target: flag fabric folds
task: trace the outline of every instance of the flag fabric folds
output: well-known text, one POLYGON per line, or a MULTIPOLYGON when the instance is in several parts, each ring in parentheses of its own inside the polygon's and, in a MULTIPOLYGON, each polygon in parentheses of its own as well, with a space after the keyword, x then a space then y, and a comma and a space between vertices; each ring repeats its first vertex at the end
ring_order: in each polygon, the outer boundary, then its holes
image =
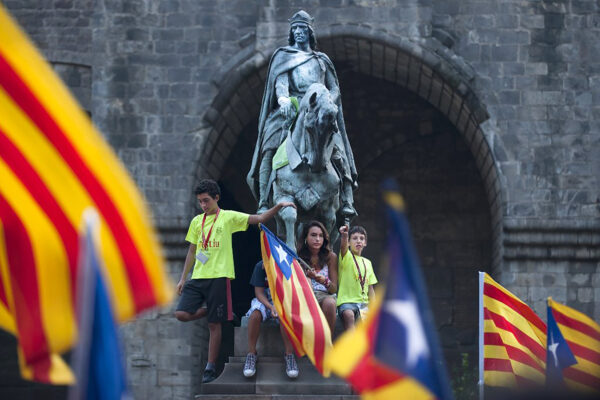
POLYGON ((56 356, 72 347, 77 337, 75 296, 77 292, 78 230, 81 225, 83 211, 89 207, 97 209, 100 216, 100 234, 102 245, 99 255, 107 267, 107 287, 118 321, 122 321, 149 307, 165 303, 170 299, 171 291, 163 269, 163 259, 149 213, 133 182, 108 146, 49 66, 4 9, 0 5, 0 183, 0 327, 17 335, 23 377, 47 383, 68 383, 73 379, 56 356))
MULTIPOLYGON (((548 298, 548 305, 549 319, 552 318, 570 350, 575 358, 575 364, 562 369, 562 375, 567 387, 578 391, 595 392, 600 392, 600 325, 582 313, 548 298)), ((562 367, 565 364, 558 364, 562 367)))
POLYGON ((573 354, 569 346, 563 336, 557 324, 549 305, 547 308, 547 341, 546 364, 546 382, 548 387, 562 387, 564 383, 563 378, 562 370, 572 365, 577 363, 573 354))
POLYGON ((348 380, 364 399, 404 398, 417 399, 452 399, 452 394, 448 381, 420 270, 406 218, 403 212, 403 200, 397 192, 391 189, 384 189, 384 199, 387 204, 391 227, 388 248, 389 270, 385 292, 378 292, 377 300, 370 307, 368 318, 353 330, 346 333, 336 342, 327 362, 335 373, 348 380))
POLYGON ((80 307, 79 314, 79 341, 74 353, 74 369, 77 379, 77 384, 69 391, 69 400, 106 400, 130 398, 127 388, 127 381, 118 332, 102 271, 104 268, 99 257, 97 245, 96 218, 91 218, 82 238, 80 271, 78 297, 80 307))
POLYGON ((273 302, 279 316, 280 323, 284 326, 296 351, 299 356, 306 354, 321 374, 329 377, 329 369, 324 366, 324 360, 331 347, 331 332, 324 315, 314 295, 311 284, 305 275, 296 255, 286 244, 261 224, 261 247, 263 261, 273 302))
POLYGON ((514 388, 526 388, 545 385, 546 351, 546 324, 523 302, 495 281, 487 273, 479 272, 483 279, 482 292, 483 302, 483 349, 480 349, 480 357, 483 357, 483 379, 485 385, 514 388))

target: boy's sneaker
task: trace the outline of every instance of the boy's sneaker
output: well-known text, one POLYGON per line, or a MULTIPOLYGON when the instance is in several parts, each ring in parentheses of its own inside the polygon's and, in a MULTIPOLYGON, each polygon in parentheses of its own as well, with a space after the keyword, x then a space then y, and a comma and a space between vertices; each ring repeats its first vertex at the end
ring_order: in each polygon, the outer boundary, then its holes
POLYGON ((256 371, 256 369, 257 355, 253 353, 248 353, 245 363, 243 371, 244 376, 247 377, 251 377, 255 375, 256 371))
POLYGON ((202 383, 207 383, 211 382, 217 378, 217 374, 216 369, 206 369, 203 374, 202 381, 202 383))
POLYGON ((298 377, 299 371, 294 354, 288 354, 284 356, 286 365, 286 373, 288 377, 293 379, 298 377))

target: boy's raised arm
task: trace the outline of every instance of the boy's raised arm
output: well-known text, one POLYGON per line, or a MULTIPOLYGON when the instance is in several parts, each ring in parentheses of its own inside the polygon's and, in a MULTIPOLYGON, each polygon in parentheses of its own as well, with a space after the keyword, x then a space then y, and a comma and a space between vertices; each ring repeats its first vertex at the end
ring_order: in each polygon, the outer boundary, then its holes
POLYGON ((340 236, 340 256, 343 258, 346 254, 348 250, 348 233, 349 227, 346 225, 344 225, 339 228, 340 236))
POLYGON ((249 216, 248 220, 248 224, 254 225, 256 224, 263 223, 263 224, 275 216, 275 215, 281 208, 286 207, 291 207, 296 208, 296 205, 292 202, 280 202, 278 204, 261 214, 254 214, 249 216))

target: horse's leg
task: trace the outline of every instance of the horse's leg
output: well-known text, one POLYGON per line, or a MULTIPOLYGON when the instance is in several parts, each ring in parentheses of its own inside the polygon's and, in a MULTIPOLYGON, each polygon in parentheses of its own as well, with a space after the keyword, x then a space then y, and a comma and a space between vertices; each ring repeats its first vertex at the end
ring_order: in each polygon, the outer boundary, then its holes
MULTIPOLYGON (((292 207, 284 207, 278 212, 279 216, 283 221, 285 225, 286 237, 286 243, 291 249, 295 249, 295 233, 294 229, 297 218, 297 210, 292 207)), ((282 199, 282 201, 293 201, 293 199, 282 199)))

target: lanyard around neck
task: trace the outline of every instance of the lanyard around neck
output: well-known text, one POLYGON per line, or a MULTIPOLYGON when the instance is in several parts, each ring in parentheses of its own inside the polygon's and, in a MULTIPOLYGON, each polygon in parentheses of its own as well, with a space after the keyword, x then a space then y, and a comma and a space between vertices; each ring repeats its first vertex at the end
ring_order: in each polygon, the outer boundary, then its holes
POLYGON ((202 246, 204 250, 206 250, 208 246, 208 244, 214 225, 215 224, 220 212, 220 208, 218 208, 215 217, 211 225, 208 233, 206 237, 205 236, 204 231, 204 227, 207 214, 205 213, 203 217, 201 228, 202 236, 202 246))
POLYGON ((347 250, 351 252, 356 268, 357 269, 359 282, 361 286, 361 290, 364 294, 364 287, 366 280, 366 266, 364 260, 362 260, 363 267, 364 271, 364 275, 362 274, 361 273, 359 265, 356 258, 354 254, 351 250, 347 250))

